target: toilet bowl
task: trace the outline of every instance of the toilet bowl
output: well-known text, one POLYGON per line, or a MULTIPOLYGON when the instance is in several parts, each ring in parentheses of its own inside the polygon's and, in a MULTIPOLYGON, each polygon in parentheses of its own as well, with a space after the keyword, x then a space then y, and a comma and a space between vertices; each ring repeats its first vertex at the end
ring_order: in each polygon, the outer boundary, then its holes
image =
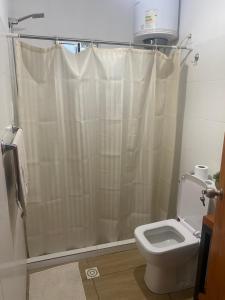
POLYGON ((207 214, 208 200, 206 200, 206 205, 203 206, 200 199, 202 189, 208 187, 205 182, 189 174, 185 174, 182 178, 180 182, 178 197, 177 219, 171 219, 157 222, 140 226, 136 228, 134 233, 137 246, 140 252, 146 260, 147 264, 144 279, 147 286, 151 291, 161 294, 166 293, 173 292, 194 286, 201 232, 202 220, 203 215, 207 214))

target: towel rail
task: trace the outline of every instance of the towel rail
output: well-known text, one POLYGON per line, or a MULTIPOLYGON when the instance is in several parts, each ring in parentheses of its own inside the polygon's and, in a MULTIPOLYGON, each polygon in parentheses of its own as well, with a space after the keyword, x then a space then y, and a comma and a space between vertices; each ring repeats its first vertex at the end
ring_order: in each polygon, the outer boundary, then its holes
POLYGON ((19 127, 13 126, 9 127, 11 128, 7 128, 7 137, 4 139, 7 139, 7 143, 3 138, 1 141, 1 147, 2 155, 6 154, 7 152, 12 151, 14 162, 16 186, 16 194, 17 194, 16 198, 16 202, 18 206, 22 211, 22 217, 24 214, 24 210, 22 204, 20 200, 20 196, 21 192, 19 186, 20 188, 19 169, 18 154, 17 150, 17 145, 12 143, 14 139, 15 135, 19 129, 19 127), (9 139, 9 143, 8 141, 9 139))

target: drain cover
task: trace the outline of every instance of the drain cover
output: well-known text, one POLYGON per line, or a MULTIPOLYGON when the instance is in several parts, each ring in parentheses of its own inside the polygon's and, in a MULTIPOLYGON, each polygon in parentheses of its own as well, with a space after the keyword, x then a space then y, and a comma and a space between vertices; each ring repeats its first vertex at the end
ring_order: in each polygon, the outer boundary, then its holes
POLYGON ((100 276, 99 272, 97 267, 91 267, 93 268, 89 268, 85 270, 86 275, 87 279, 92 279, 100 276))

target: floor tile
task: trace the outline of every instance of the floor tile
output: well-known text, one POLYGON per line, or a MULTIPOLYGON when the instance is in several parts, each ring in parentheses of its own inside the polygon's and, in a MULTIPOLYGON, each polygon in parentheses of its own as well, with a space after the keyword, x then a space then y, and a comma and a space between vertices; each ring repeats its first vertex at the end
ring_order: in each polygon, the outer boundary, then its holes
POLYGON ((145 271, 146 266, 140 266, 138 267, 137 267, 133 270, 136 283, 142 291, 142 292, 145 296, 145 299, 158 300, 168 300, 170 299, 168 295, 167 294, 163 295, 161 295, 155 294, 148 289, 144 281, 144 277, 145 271))
POLYGON ((100 256, 87 259, 89 267, 97 266, 100 274, 102 276, 109 274, 126 270, 134 268, 141 265, 145 265, 145 261, 144 259, 139 253, 137 249, 131 249, 133 250, 126 251, 105 255, 100 256))
POLYGON ((86 274, 85 271, 88 267, 89 269, 89 265, 86 259, 79 261, 79 268, 81 277, 83 281, 86 280, 87 280, 86 274))
POLYGON ((83 285, 86 297, 86 300, 98 300, 99 298, 97 294, 95 286, 93 280, 85 280, 84 282, 83 280, 83 285))
POLYGON ((87 300, 94 300, 98 299, 103 300, 144 300, 150 299, 151 300, 192 300, 193 289, 189 289, 181 292, 162 295, 155 294, 150 291, 145 284, 144 280, 144 276, 146 264, 145 261, 136 249, 99 256, 80 261, 79 266, 87 300), (100 273, 100 277, 95 279, 87 280, 85 273, 85 269, 97 266, 100 273))
POLYGON ((170 294, 171 300, 193 300, 193 293, 194 293, 193 289, 188 289, 186 290, 174 293, 172 293, 170 294))
POLYGON ((95 286, 100 300, 141 300, 149 299, 152 300, 170 300, 169 295, 156 295, 147 290, 147 289, 143 284, 139 285, 139 283, 136 279, 139 275, 135 274, 135 270, 137 273, 142 272, 143 274, 144 269, 140 270, 132 269, 115 273, 110 274, 94 279, 95 286))

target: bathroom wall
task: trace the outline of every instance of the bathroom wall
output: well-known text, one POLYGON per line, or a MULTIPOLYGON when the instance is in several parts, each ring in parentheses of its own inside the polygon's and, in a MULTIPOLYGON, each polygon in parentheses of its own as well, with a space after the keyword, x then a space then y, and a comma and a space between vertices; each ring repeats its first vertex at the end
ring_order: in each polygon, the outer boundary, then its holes
POLYGON ((187 60, 188 66, 188 72, 183 132, 181 162, 180 173, 191 170, 194 165, 199 164, 205 164, 209 166, 211 174, 215 173, 220 167, 221 154, 225 128, 225 29, 225 20, 224 16, 225 8, 225 0, 219 0, 215 1, 207 0, 182 0, 181 13, 181 24, 180 31, 181 41, 189 31, 193 36, 191 45, 195 50, 191 53, 187 60), (193 65, 193 61, 195 52, 199 52, 200 58, 197 65, 193 65))
MULTIPOLYGON (((8 197, 7 190, 8 185, 11 180, 8 176, 7 186, 5 175, 7 168, 5 168, 5 154, 3 158, 0 149, 0 210, 1 214, 0 219, 0 234, 1 238, 0 249, 0 299, 9 300, 24 300, 26 297, 26 262, 25 253, 24 227, 21 215, 21 211, 15 209, 14 219, 10 218, 9 207, 10 202, 8 197)), ((5 35, 8 31, 8 0, 0 0, 0 140, 5 133, 4 128, 11 124, 12 124, 13 115, 12 110, 12 98, 11 79, 9 63, 9 52, 8 41, 5 35)), ((13 198, 11 202, 16 204, 16 200, 13 198)))
MULTIPOLYGON (((219 170, 225 123, 225 31, 225 19, 223 15, 225 10, 225 4, 224 0, 213 1, 209 0, 182 0, 180 32, 181 39, 191 32, 193 37, 191 46, 196 50, 188 56, 187 63, 189 67, 186 96, 180 173, 191 170, 194 165, 200 163, 209 165, 211 174, 219 170), (199 62, 195 67, 192 63, 195 51, 201 53, 199 62)), ((132 39, 133 0, 91 0, 69 0, 65 1, 55 0, 19 0, 11 0, 10 16, 21 16, 35 12, 45 12, 45 19, 28 20, 18 26, 21 32, 38 34, 71 36, 97 38, 102 39, 128 41, 132 39)))
POLYGON ((8 44, 7 38, 4 36, 8 29, 8 6, 7 8, 8 0, 0 0, 0 138, 2 135, 5 127, 12 122, 12 99, 11 82, 9 65, 8 44))
POLYGON ((16 17, 25 15, 36 12, 45 12, 45 19, 39 19, 25 21, 17 27, 25 29, 22 32, 47 35, 60 35, 65 36, 93 38, 110 40, 129 41, 132 37, 133 0, 69 0, 65 1, 57 0, 19 0, 10 0, 11 4, 10 15, 16 17))

